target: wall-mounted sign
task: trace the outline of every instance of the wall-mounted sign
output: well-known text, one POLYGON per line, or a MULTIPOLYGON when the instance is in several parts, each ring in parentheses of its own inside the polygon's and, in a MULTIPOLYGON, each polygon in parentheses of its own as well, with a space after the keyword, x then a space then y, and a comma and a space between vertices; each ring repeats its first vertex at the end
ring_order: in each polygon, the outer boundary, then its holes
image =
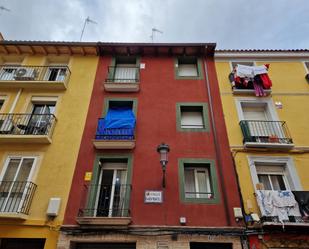
POLYGON ((84 177, 84 181, 91 181, 92 176, 92 172, 86 172, 84 177))
POLYGON ((145 194, 144 201, 146 203, 162 203, 163 201, 163 195, 162 191, 145 190, 145 194))

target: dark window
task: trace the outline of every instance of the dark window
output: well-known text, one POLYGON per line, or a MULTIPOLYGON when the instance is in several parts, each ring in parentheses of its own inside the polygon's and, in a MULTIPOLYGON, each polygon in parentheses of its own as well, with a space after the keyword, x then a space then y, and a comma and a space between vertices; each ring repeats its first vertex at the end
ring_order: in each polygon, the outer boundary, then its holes
POLYGON ((73 244, 72 249, 134 249, 136 248, 136 244, 134 243, 75 243, 77 244, 73 244))
POLYGON ((191 242, 190 245, 190 249, 232 249, 232 243, 205 243, 191 242))
POLYGON ((45 244, 45 239, 28 239, 12 238, 9 238, 5 239, 1 239, 0 242, 0 249, 39 249, 43 249, 45 244))

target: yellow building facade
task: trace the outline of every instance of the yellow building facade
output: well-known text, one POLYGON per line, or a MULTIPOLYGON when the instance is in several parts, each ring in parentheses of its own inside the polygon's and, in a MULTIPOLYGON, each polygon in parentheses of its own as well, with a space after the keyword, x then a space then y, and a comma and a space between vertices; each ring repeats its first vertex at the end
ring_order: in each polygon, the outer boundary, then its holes
POLYGON ((56 248, 59 230, 64 218, 64 214, 83 131, 95 77, 98 58, 95 45, 90 43, 42 42, 19 42, 1 41, 0 46, 0 188, 0 248, 17 248, 18 244, 24 248, 38 248, 51 249, 56 248))
MULTIPOLYGON (((267 225, 278 226, 282 229, 282 223, 286 226, 307 226, 307 217, 302 217, 293 221, 289 214, 289 220, 267 219, 272 217, 264 217, 265 213, 258 202, 259 197, 258 193, 268 193, 269 189, 273 192, 283 190, 299 191, 308 197, 309 185, 309 133, 308 129, 309 119, 309 84, 305 77, 308 73, 309 67, 309 52, 304 50, 294 51, 264 51, 240 50, 238 51, 217 51, 215 56, 217 74, 231 151, 238 176, 241 195, 243 202, 244 217, 247 222, 249 228, 260 228, 267 229, 267 225), (262 96, 256 96, 255 89, 235 85, 234 72, 239 65, 244 65, 246 69, 265 65, 269 63, 268 75, 272 82, 272 88, 263 90, 262 96)), ((275 238, 276 243, 267 245, 267 240, 263 237, 250 241, 250 249, 254 243, 255 248, 280 247, 289 247, 289 245, 280 243, 275 238), (259 244, 259 240, 264 242, 259 244)), ((298 247, 302 248, 301 242, 298 247)))

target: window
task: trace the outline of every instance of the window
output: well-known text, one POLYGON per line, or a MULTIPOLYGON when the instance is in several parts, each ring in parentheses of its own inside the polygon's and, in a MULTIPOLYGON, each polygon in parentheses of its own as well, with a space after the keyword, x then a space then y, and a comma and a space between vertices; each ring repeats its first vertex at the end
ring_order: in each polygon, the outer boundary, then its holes
POLYGON ((67 70, 67 68, 63 66, 50 66, 48 68, 45 80, 50 81, 65 81, 67 70))
POLYGON ((286 144, 286 146, 293 146, 293 142, 287 128, 287 124, 283 121, 279 121, 274 107, 271 100, 258 100, 255 98, 245 98, 243 99, 237 99, 236 102, 237 109, 240 121, 240 126, 242 130, 244 137, 244 142, 266 143, 273 144, 286 144))
POLYGON ((9 157, 6 161, 5 165, 0 177, 0 212, 8 212, 13 213, 18 212, 22 212, 25 207, 32 189, 34 185, 30 182, 33 174, 36 157, 9 157))
POLYGON ((201 63, 198 58, 189 56, 187 57, 180 57, 176 59, 175 67, 176 73, 176 78, 180 78, 178 79, 185 78, 200 79, 202 78, 201 63))
POLYGON ((212 197, 212 193, 210 181, 209 167, 206 165, 200 165, 200 167, 196 167, 194 164, 185 164, 184 166, 185 188, 185 197, 188 198, 210 198, 212 197))
POLYGON ((181 131, 208 131, 209 129, 208 116, 208 107, 206 103, 179 103, 176 105, 177 117, 177 129, 181 131))
POLYGON ((29 121, 26 126, 19 125, 19 128, 25 130, 25 134, 40 135, 46 135, 54 119, 54 115, 53 115, 55 111, 56 102, 33 102, 33 108, 30 116, 29 121))
POLYGON ((217 187, 217 183, 216 172, 214 164, 214 161, 206 159, 179 159, 179 179, 180 195, 180 199, 184 202, 210 203, 217 203, 219 200, 219 195, 217 187))
POLYGON ((292 159, 287 157, 249 157, 249 161, 252 180, 255 188, 257 189, 257 183, 261 189, 261 187, 266 190, 301 190, 300 182, 295 169, 292 159))
POLYGON ((131 174, 132 160, 131 155, 116 155, 100 156, 98 155, 95 162, 93 175, 88 198, 88 202, 85 210, 84 211, 84 216, 105 217, 125 217, 129 215, 129 205, 131 186, 131 174))
POLYGON ((118 83, 137 83, 139 80, 139 58, 128 56, 126 57, 118 57, 113 59, 111 66, 108 67, 108 77, 105 82, 118 83))
POLYGON ((254 62, 250 61, 232 61, 231 64, 233 70, 237 65, 238 64, 248 66, 254 66, 255 64, 254 62))
POLYGON ((101 167, 99 179, 98 190, 96 199, 95 212, 95 216, 118 217, 122 217, 125 211, 125 205, 124 207, 127 188, 128 188, 126 184, 127 180, 127 160, 101 160, 101 167))

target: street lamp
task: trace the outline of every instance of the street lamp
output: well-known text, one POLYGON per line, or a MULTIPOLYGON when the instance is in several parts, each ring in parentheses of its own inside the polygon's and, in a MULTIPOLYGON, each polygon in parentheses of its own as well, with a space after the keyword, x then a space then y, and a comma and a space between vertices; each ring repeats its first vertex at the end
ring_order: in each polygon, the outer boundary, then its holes
POLYGON ((162 166, 163 174, 162 187, 165 188, 165 174, 166 168, 168 161, 168 153, 170 150, 168 145, 164 143, 162 143, 157 147, 157 151, 160 155, 160 162, 162 166))

